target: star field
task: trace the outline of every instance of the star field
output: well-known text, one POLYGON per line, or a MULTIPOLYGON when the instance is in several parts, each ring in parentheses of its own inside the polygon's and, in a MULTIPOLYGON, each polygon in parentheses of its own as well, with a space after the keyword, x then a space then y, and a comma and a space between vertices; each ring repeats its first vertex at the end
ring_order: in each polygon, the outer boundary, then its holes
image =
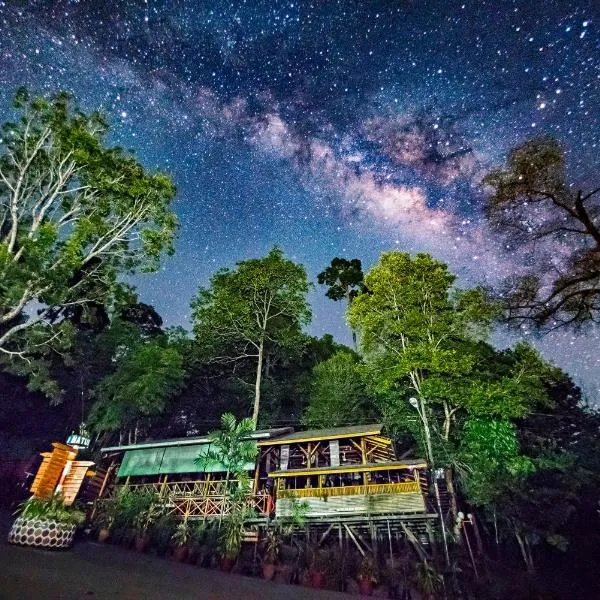
MULTIPOLYGON (((135 280, 142 300, 154 304, 169 325, 189 323, 189 299, 217 268, 266 252, 275 243, 306 266, 312 278, 335 256, 359 257, 368 268, 385 249, 425 250, 448 262, 463 284, 493 283, 518 270, 524 258, 506 249, 502 240, 489 232, 481 216, 481 175, 501 162, 510 147, 541 132, 556 136, 566 149, 572 181, 586 188, 597 182, 600 132, 600 6, 595 0, 561 0, 551 3, 506 0, 373 2, 345 0, 322 2, 149 0, 110 2, 82 0, 39 2, 0 2, 0 104, 6 112, 15 90, 22 85, 43 93, 65 89, 73 93, 84 108, 105 110, 113 127, 113 142, 133 150, 144 164, 170 172, 179 189, 175 207, 182 224, 176 253, 156 275, 135 280)), ((597 331, 580 334, 560 332, 536 342, 546 355, 574 375, 592 401, 600 396, 600 362, 597 331)), ((329 332, 348 342, 340 305, 327 300, 319 288, 313 292, 313 334, 329 332)), ((498 343, 507 343, 508 337, 499 332, 498 343)))

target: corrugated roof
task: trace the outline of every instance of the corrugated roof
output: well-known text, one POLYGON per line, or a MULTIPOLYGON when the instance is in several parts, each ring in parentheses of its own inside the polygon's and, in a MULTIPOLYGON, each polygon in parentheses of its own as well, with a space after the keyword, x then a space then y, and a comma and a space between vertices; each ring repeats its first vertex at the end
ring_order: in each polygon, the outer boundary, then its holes
MULTIPOLYGON (((100 452, 112 452, 151 448, 155 448, 173 446, 182 446, 206 444, 210 441, 208 436, 188 436, 190 437, 163 439, 165 440, 152 440, 137 444, 134 444, 101 448, 100 452)), ((255 431, 247 439, 256 440, 269 439, 286 433, 292 431, 292 427, 282 427, 255 431)))
POLYGON ((259 442, 259 445, 266 445, 285 444, 295 442, 309 441, 319 439, 335 439, 352 437, 356 436, 379 435, 383 428, 383 424, 371 424, 367 425, 360 425, 302 431, 286 433, 276 437, 274 436, 267 440, 259 442))

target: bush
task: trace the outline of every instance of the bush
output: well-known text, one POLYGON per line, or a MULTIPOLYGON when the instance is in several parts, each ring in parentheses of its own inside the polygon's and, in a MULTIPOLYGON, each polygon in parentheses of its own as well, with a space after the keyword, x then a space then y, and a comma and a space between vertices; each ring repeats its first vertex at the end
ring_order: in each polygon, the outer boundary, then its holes
POLYGON ((50 519, 60 523, 65 523, 79 525, 83 524, 86 518, 86 513, 72 506, 65 506, 62 494, 58 493, 48 497, 32 497, 20 505, 17 514, 26 519, 50 519))

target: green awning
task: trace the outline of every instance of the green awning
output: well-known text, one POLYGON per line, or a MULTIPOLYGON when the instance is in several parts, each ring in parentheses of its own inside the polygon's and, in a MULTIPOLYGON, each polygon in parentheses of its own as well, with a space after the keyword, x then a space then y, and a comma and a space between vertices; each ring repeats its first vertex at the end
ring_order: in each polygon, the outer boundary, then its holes
MULTIPOLYGON (((202 444, 133 449, 126 451, 118 473, 118 477, 184 473, 206 473, 223 472, 227 470, 222 464, 211 462, 196 464, 195 459, 199 456, 205 456, 211 444, 202 444)), ((254 469, 254 463, 250 462, 245 466, 249 471, 254 469)))

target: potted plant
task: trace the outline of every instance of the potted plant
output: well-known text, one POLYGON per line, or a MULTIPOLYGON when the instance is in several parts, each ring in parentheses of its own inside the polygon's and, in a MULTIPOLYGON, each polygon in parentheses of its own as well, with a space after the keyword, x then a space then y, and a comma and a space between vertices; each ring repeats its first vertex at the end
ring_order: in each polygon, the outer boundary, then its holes
POLYGON ((414 580, 418 589, 421 593, 424 600, 434 600, 441 588, 443 583, 443 577, 435 568, 431 563, 426 560, 422 560, 417 565, 414 575, 414 580))
POLYGON ((98 534, 97 538, 100 543, 106 542, 110 536, 110 532, 114 521, 114 515, 111 515, 109 510, 104 510, 99 513, 95 521, 96 526, 98 534))
POLYGON ((177 562, 182 562, 186 559, 188 552, 188 545, 191 539, 192 535, 191 529, 186 518, 177 525, 171 539, 173 546, 173 559, 177 562))
POLYGON ((224 517, 221 526, 219 540, 219 551, 221 559, 221 569, 227 572, 231 571, 240 552, 243 540, 244 524, 247 517, 247 510, 242 506, 234 506, 230 513, 224 517))
POLYGON ((164 556, 168 553, 170 546, 172 537, 174 533, 175 527, 174 517, 172 515, 162 514, 153 525, 151 529, 151 533, 152 543, 158 556, 164 556))
POLYGON ((276 571, 276 564, 280 553, 282 542, 283 541, 280 533, 276 527, 267 530, 263 542, 264 551, 263 558, 263 576, 265 580, 272 580, 276 571))
POLYGON ((327 569, 330 564, 330 555, 329 551, 323 548, 317 548, 319 547, 311 549, 311 555, 309 573, 309 582, 311 587, 316 588, 323 588, 325 584, 327 569))
POLYGON ((152 493, 144 493, 140 495, 137 505, 138 511, 133 522, 136 532, 135 543, 135 547, 138 552, 145 552, 149 546, 151 541, 151 537, 149 530, 152 525, 161 515, 164 509, 162 504, 158 502, 156 496, 152 493))
POLYGON ((218 554, 220 546, 219 537, 219 528, 218 523, 214 522, 207 522, 205 527, 197 556, 196 563, 199 566, 214 566, 213 562, 216 558, 218 554))
POLYGON ((270 580, 274 577, 284 540, 286 538, 291 535, 294 529, 294 522, 286 524, 276 520, 271 527, 268 528, 262 541, 263 549, 263 575, 265 579, 270 580))
POLYGON ((48 497, 39 497, 33 496, 22 504, 17 511, 17 517, 12 526, 8 538, 9 543, 48 548, 68 548, 72 545, 77 527, 83 524, 86 518, 84 512, 73 507, 65 505, 61 494, 55 494, 48 497))
POLYGON ((130 547, 135 537, 136 533, 134 524, 139 511, 140 497, 140 493, 127 488, 122 488, 117 491, 114 499, 115 505, 113 523, 111 529, 111 538, 114 543, 118 543, 123 546, 130 547))
POLYGON ((357 575, 357 579, 359 587, 360 594, 366 596, 371 596, 373 593, 373 589, 378 579, 378 566, 373 556, 367 554, 363 558, 359 567, 357 575))
POLYGON ((208 524, 206 520, 195 520, 190 526, 190 535, 189 560, 193 565, 199 560, 203 560, 202 552, 208 528, 208 524))

